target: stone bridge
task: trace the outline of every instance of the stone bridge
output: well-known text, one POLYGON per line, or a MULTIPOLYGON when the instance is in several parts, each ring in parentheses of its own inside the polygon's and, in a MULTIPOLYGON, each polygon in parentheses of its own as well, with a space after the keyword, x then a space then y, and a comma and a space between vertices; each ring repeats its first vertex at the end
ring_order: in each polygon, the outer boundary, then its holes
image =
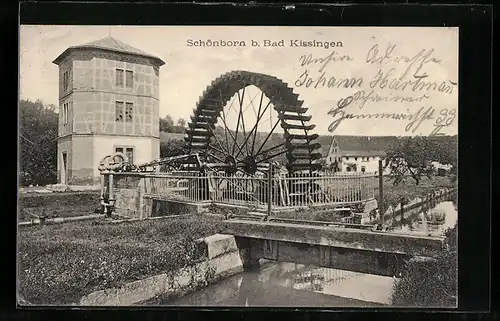
POLYGON ((289 262, 358 272, 384 276, 394 276, 399 274, 406 263, 410 260, 432 258, 439 254, 443 247, 445 237, 418 236, 340 227, 300 225, 302 224, 251 221, 235 219, 226 221, 226 226, 222 233, 235 236, 242 260, 245 267, 251 267, 257 265, 259 259, 266 259, 281 262, 289 262))

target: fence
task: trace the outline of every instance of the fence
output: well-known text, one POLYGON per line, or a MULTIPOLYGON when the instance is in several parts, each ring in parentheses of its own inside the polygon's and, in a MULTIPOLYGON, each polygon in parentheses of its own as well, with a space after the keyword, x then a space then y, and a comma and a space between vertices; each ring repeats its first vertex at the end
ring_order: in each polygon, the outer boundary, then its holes
POLYGON ((145 176, 145 195, 152 198, 175 199, 198 203, 206 201, 259 208, 267 207, 270 200, 272 208, 353 203, 373 199, 376 185, 376 175, 364 173, 358 174, 342 174, 331 172, 322 172, 313 176, 300 174, 274 174, 271 179, 264 174, 246 175, 242 174, 228 175, 224 173, 213 172, 203 175, 197 172, 174 172, 166 174, 149 174, 145 176))
POLYGON ((371 223, 382 223, 392 227, 397 226, 404 225, 405 221, 411 219, 411 217, 428 211, 442 201, 448 200, 455 196, 457 192, 457 188, 443 188, 429 193, 422 198, 416 198, 409 202, 403 201, 395 208, 389 208, 381 218, 377 218, 371 223))

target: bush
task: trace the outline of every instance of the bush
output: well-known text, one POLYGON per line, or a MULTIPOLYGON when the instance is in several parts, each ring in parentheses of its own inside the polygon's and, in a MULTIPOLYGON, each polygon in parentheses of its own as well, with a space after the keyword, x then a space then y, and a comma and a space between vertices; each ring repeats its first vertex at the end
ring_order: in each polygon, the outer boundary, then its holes
POLYGON ((195 245, 195 239, 217 233, 220 229, 222 221, 206 218, 188 218, 175 220, 153 220, 130 223, 97 225, 89 222, 74 224, 51 225, 40 228, 29 228, 21 230, 19 238, 19 265, 20 295, 29 302, 36 304, 68 304, 79 301, 81 297, 94 291, 123 285, 128 282, 158 274, 172 272, 195 263, 199 257, 195 245))
POLYGON ((457 285, 458 280, 457 275, 458 271, 457 252, 457 224, 446 232, 445 249, 438 257, 436 261, 417 261, 408 263, 403 277, 395 283, 392 299, 392 304, 399 306, 424 307, 455 307, 457 304, 457 285))

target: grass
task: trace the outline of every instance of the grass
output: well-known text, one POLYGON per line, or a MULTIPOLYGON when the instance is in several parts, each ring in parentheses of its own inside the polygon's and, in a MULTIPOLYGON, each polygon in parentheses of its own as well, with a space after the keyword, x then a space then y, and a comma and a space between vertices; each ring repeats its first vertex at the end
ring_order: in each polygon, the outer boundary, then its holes
POLYGON ((196 239, 217 233, 221 228, 223 223, 220 219, 199 216, 170 220, 149 220, 130 223, 111 224, 100 221, 71 223, 21 229, 19 233, 19 290, 21 297, 32 304, 52 304, 56 305, 76 303, 83 296, 98 290, 122 285, 129 282, 157 274, 172 272, 195 263, 198 258, 194 245, 196 239))
POLYGON ((64 217, 75 216, 79 216, 93 214, 95 209, 100 206, 100 192, 96 191, 82 192, 78 193, 74 192, 68 192, 44 194, 28 193, 30 194, 20 194, 18 204, 19 220, 24 221, 32 219, 33 217, 24 211, 24 209, 36 215, 43 215, 64 217))

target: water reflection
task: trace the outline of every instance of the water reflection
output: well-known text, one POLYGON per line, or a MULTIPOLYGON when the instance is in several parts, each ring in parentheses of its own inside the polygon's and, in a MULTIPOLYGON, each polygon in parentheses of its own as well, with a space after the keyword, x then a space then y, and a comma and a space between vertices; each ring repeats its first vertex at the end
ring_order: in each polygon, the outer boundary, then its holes
POLYGON ((406 224, 394 228, 393 232, 397 233, 427 235, 442 236, 446 230, 453 227, 457 223, 458 217, 458 213, 456 203, 452 201, 439 202, 435 207, 429 209, 425 209, 417 215, 409 220, 406 224))
POLYGON ((179 299, 162 303, 162 305, 191 306, 270 306, 293 307, 366 307, 382 306, 390 303, 390 297, 394 280, 390 278, 334 269, 320 268, 291 263, 280 263, 264 262, 261 270, 245 272, 209 286, 179 299))

